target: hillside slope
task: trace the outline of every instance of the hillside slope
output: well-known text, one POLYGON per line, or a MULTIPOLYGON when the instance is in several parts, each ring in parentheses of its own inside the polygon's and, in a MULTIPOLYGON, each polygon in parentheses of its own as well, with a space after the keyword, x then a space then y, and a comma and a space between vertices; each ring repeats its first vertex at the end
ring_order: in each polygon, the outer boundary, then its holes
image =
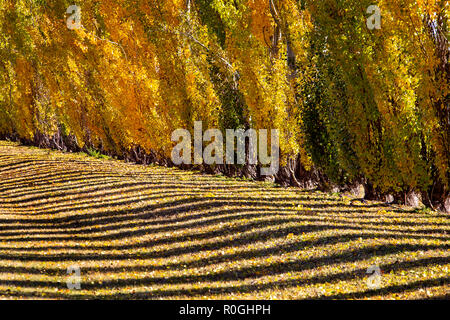
POLYGON ((311 298, 449 298, 450 262, 450 223, 448 215, 407 212, 377 203, 352 202, 346 197, 290 188, 286 189, 265 183, 231 179, 159 167, 133 165, 114 160, 100 160, 84 155, 68 154, 20 146, 7 142, 0 142, 0 298, 34 297, 51 298, 151 298, 177 299, 182 298, 268 298, 272 299, 311 298), (81 290, 68 290, 66 269, 77 265, 81 271, 81 290), (382 272, 380 288, 369 289, 367 268, 378 265, 382 272))

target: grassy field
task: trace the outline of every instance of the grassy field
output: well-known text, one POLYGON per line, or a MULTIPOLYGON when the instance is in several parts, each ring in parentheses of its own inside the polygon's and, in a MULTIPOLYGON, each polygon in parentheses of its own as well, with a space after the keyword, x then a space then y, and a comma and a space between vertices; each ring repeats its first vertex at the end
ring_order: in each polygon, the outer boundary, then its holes
POLYGON ((374 202, 361 203, 344 196, 279 187, 272 184, 234 179, 158 167, 127 164, 116 160, 98 159, 81 154, 68 154, 20 146, 7 142, 0 142, 0 298, 192 299, 301 299, 305 298, 348 299, 385 299, 450 298, 450 221, 448 215, 424 211, 415 212, 374 202), (67 268, 76 265, 81 269, 81 290, 67 289, 67 268), (382 271, 380 288, 368 288, 366 270, 371 266, 378 266, 382 271))

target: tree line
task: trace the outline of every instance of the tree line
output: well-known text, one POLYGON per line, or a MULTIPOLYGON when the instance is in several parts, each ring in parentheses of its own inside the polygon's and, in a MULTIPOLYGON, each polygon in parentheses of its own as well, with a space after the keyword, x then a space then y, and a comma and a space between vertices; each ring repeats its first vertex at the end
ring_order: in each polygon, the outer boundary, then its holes
MULTIPOLYGON (((67 1, 63 0, 0 0, 0 135, 25 142, 62 149, 79 150, 87 147, 138 161, 169 164, 173 143, 171 133, 178 128, 193 130, 194 121, 202 121, 205 128, 234 129, 278 129, 280 133, 281 170, 274 179, 284 184, 301 186, 311 179, 324 186, 363 182, 369 195, 393 194, 399 197, 413 191, 422 194, 431 205, 442 203, 448 198, 450 184, 450 125, 448 21, 449 3, 444 0, 138 0, 131 1, 101 0, 67 1), (75 3, 81 10, 80 28, 69 29, 67 8, 75 3), (381 11, 381 28, 369 29, 367 8, 375 5, 381 11)), ((255 168, 224 165, 206 169, 258 177, 255 168)))

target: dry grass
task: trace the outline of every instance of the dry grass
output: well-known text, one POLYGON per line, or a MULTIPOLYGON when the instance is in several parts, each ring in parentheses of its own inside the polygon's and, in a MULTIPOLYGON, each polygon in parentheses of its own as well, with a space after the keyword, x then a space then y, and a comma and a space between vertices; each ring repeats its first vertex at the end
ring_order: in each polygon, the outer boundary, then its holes
POLYGON ((377 203, 350 202, 348 198, 317 192, 308 192, 292 188, 284 189, 270 184, 217 177, 165 168, 133 165, 111 160, 97 160, 84 155, 67 154, 18 146, 7 142, 0 142, 0 298, 91 298, 114 299, 122 298, 177 299, 257 299, 348 298, 367 299, 449 298, 450 226, 448 215, 415 213, 377 203), (77 264, 81 269, 82 279, 81 290, 69 290, 66 285, 67 267, 77 264), (366 269, 377 264, 383 271, 381 289, 368 289, 366 269))

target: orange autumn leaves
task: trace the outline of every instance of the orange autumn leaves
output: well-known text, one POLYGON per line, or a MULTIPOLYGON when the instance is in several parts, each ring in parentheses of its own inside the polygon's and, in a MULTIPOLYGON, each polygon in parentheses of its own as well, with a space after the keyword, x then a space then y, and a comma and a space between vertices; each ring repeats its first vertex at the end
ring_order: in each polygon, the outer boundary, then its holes
POLYGON ((382 11, 382 30, 371 31, 366 28, 366 9, 373 1, 263 0, 203 0, 151 1, 86 0, 81 4, 83 29, 68 31, 65 1, 0 0, 0 134, 32 139, 37 132, 52 136, 56 131, 75 136, 79 146, 89 144, 108 152, 120 154, 138 145, 167 159, 172 149, 171 132, 179 128, 192 129, 194 121, 203 121, 205 127, 226 129, 227 119, 233 119, 233 127, 280 129, 282 165, 299 156, 304 167, 318 166, 326 172, 334 172, 339 182, 365 177, 379 190, 394 191, 413 189, 428 190, 435 181, 449 189, 450 145, 448 114, 448 67, 437 52, 440 44, 432 35, 437 32, 447 32, 448 5, 445 1, 429 0, 375 1, 382 11), (426 21, 437 25, 433 32, 426 21))

